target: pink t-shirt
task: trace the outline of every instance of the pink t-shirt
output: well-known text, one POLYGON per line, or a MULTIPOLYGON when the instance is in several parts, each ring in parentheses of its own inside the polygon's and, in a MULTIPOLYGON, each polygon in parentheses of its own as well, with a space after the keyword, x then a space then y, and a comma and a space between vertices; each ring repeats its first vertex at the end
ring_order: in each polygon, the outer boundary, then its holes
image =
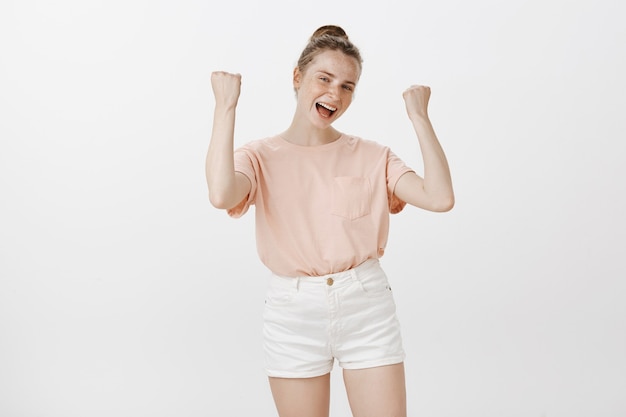
POLYGON ((239 217, 246 213, 251 204, 255 204, 257 249, 261 260, 272 272, 284 276, 316 276, 339 272, 355 267, 369 258, 382 257, 387 243, 389 228, 389 214, 401 211, 407 204, 393 195, 394 188, 401 175, 412 170, 388 148, 377 143, 352 136, 342 135, 338 140, 322 146, 299 146, 288 142, 279 136, 253 141, 237 149, 234 154, 235 170, 247 176, 251 183, 251 193, 237 206, 227 211, 230 216, 239 217))

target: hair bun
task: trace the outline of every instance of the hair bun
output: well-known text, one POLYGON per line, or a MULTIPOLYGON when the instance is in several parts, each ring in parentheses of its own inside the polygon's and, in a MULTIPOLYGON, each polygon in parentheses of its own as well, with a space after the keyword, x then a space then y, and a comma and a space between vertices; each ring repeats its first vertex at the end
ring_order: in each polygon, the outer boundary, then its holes
POLYGON ((316 39, 325 35, 342 38, 348 41, 348 37, 345 31, 341 27, 334 25, 326 25, 318 28, 313 34, 310 39, 312 41, 316 39))
POLYGON ((341 27, 334 25, 326 25, 320 27, 314 32, 305 48, 303 50, 297 62, 297 67, 303 74, 316 56, 325 51, 339 51, 345 55, 354 58, 358 64, 360 74, 362 59, 358 49, 348 38, 347 34, 341 27))

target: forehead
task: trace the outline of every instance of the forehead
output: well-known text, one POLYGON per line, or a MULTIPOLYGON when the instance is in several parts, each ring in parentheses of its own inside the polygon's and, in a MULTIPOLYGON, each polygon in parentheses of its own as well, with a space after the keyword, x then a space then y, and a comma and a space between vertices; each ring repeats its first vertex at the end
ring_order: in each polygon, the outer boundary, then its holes
POLYGON ((309 66, 308 71, 323 71, 333 74, 339 78, 343 78, 350 79, 350 81, 355 81, 359 78, 360 72, 360 66, 357 60, 353 57, 349 56, 338 50, 325 50, 314 57, 309 66))

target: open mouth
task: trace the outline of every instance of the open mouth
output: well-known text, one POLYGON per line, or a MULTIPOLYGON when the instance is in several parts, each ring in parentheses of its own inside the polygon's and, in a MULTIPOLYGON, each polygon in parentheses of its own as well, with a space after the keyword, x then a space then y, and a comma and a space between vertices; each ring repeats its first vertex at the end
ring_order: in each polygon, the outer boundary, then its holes
POLYGON ((337 108, 321 102, 317 102, 316 105, 317 110, 320 115, 325 118, 330 118, 337 110, 337 108))

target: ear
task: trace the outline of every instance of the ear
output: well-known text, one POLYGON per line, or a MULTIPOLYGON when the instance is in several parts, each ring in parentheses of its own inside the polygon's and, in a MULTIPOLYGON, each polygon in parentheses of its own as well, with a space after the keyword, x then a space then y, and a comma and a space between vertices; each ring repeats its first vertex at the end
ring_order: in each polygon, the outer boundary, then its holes
POLYGON ((302 74, 299 68, 300 67, 295 67, 293 71, 293 86, 296 91, 299 89, 302 77, 302 74))

